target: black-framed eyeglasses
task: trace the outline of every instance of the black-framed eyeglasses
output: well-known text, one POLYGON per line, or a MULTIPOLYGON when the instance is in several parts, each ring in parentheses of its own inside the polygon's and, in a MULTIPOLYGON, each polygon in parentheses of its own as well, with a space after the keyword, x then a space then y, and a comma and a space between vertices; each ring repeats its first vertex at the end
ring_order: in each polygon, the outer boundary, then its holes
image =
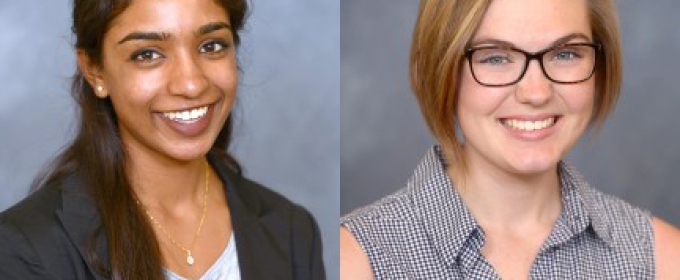
POLYGON ((534 58, 538 61, 545 76, 552 82, 563 84, 570 84, 582 82, 590 79, 595 71, 597 56, 601 51, 601 45, 594 43, 569 43, 556 46, 537 52, 533 53, 511 47, 497 46, 482 46, 470 48, 465 51, 465 56, 468 61, 474 79, 480 84, 485 86, 496 87, 512 85, 520 81, 526 73, 529 64, 534 58))

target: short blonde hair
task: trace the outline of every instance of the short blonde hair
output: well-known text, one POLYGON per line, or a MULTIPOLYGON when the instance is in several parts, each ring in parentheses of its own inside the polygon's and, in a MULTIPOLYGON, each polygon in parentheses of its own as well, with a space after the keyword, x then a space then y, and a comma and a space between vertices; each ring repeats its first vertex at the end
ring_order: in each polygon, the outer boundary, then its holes
MULTIPOLYGON (((492 0, 421 0, 418 17, 414 31, 410 59, 410 76, 412 88, 420 105, 421 111, 429 128, 442 147, 449 161, 453 161, 464 170, 466 166, 462 154, 462 143, 458 140, 456 118, 461 71, 465 65, 465 51, 481 22, 492 0)), ((619 95, 622 74, 621 65, 621 50, 619 30, 615 7, 612 0, 588 0, 589 20, 594 40, 602 45, 603 55, 598 56, 596 68, 595 104, 591 123, 600 127, 614 107, 619 95)))

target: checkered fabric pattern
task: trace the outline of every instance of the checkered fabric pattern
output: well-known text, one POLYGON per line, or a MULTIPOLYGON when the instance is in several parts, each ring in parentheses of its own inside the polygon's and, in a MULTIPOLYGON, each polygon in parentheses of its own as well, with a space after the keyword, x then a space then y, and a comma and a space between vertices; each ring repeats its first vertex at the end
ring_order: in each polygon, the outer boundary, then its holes
MULTIPOLYGON (((481 253, 485 240, 484 232, 464 204, 445 171, 446 164, 440 147, 434 146, 426 155, 404 188, 370 205, 360 208, 341 218, 341 222, 356 238, 368 257, 376 279, 500 279, 481 253)), ((633 207, 617 198, 603 194, 590 187, 577 171, 568 164, 561 161, 559 168, 563 209, 551 233, 538 253, 530 272, 530 279, 654 279, 654 244, 650 213, 633 207)))

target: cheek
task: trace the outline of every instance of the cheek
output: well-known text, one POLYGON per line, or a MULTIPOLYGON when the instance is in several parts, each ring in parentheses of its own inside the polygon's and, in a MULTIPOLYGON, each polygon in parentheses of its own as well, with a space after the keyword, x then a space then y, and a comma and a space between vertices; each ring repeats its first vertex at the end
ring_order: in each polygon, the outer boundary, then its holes
POLYGON ((478 84, 474 79, 469 71, 467 67, 462 72, 462 76, 459 89, 459 93, 457 105, 457 109, 459 120, 462 116, 464 120, 468 115, 493 116, 503 102, 507 94, 508 88, 498 87, 488 87, 478 84))
POLYGON ((238 70, 234 58, 224 61, 224 63, 220 63, 208 64, 205 70, 206 76, 210 81, 213 84, 228 94, 235 92, 238 82, 238 70))
POLYGON ((575 85, 568 86, 563 90, 561 95, 563 98, 565 104, 570 112, 583 118, 590 119, 593 112, 595 99, 595 87, 593 82, 588 82, 577 86, 575 85))
POLYGON ((108 81, 110 88, 110 93, 114 106, 118 103, 124 102, 136 107, 142 105, 146 106, 155 96, 157 92, 161 92, 164 84, 164 76, 160 71, 142 72, 129 69, 125 69, 121 67, 119 72, 112 74, 110 79, 108 81))
POLYGON ((126 83, 133 92, 137 92, 141 94, 146 96, 151 95, 156 92, 161 92, 166 87, 167 83, 166 79, 167 75, 166 75, 160 71, 139 74, 135 75, 131 75, 126 83))

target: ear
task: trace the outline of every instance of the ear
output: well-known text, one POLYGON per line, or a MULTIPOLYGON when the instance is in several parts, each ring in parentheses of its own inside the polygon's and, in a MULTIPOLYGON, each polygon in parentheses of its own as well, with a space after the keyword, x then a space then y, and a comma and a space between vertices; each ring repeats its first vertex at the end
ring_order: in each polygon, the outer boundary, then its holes
POLYGON ((100 98, 104 98, 108 97, 108 92, 103 80, 101 72, 101 66, 93 62, 87 52, 83 50, 77 49, 77 60, 78 66, 81 72, 84 76, 87 81, 94 90, 95 94, 100 98))

